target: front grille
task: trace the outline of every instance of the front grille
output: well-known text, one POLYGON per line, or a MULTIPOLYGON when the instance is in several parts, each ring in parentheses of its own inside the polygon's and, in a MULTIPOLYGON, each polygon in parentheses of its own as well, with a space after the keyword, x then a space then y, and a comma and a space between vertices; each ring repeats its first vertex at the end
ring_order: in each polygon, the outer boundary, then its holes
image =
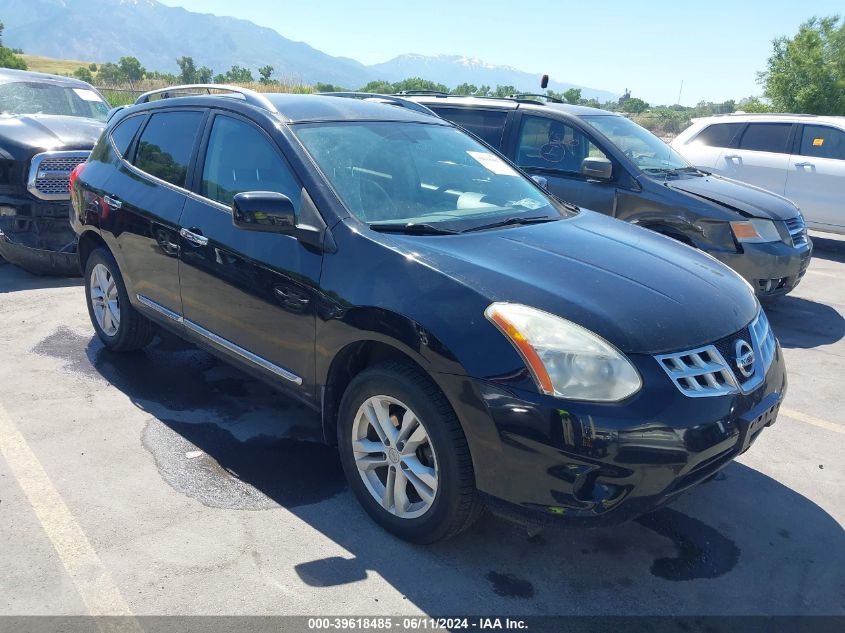
POLYGON ((753 391, 763 380, 774 358, 776 346, 775 338, 764 312, 760 310, 749 326, 732 335, 709 345, 691 350, 654 356, 657 361, 678 389, 685 395, 691 397, 707 397, 742 392, 747 393, 753 391), (751 366, 751 375, 747 377, 741 373, 737 357, 737 347, 739 340, 749 344, 754 354, 754 360, 751 366))
POLYGON ((797 247, 807 244, 807 232, 805 222, 802 215, 795 217, 785 221, 787 229, 791 237, 793 245, 797 247))
POLYGON ((58 200, 69 199, 68 184, 70 174, 73 169, 88 158, 89 152, 85 151, 55 151, 35 155, 30 164, 28 183, 28 189, 34 196, 46 200, 58 200))

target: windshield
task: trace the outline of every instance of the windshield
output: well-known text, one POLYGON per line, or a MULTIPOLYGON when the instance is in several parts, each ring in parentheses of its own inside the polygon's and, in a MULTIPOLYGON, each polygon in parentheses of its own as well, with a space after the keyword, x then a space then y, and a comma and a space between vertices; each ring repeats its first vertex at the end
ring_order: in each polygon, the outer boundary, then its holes
POLYGON ((24 114, 40 114, 84 117, 105 121, 109 107, 96 92, 88 88, 67 87, 44 82, 23 81, 17 82, 0 83, 0 113, 19 115, 24 114))
POLYGON ((384 229, 412 225, 455 232, 488 226, 558 219, 564 212, 537 187, 506 162, 467 135, 453 127, 407 122, 332 122, 294 126, 295 133, 350 212, 373 228, 384 229))
POLYGON ((588 115, 581 118, 604 135, 642 170, 648 172, 660 172, 691 169, 691 165, 679 154, 667 144, 647 130, 625 117, 614 115, 588 115))

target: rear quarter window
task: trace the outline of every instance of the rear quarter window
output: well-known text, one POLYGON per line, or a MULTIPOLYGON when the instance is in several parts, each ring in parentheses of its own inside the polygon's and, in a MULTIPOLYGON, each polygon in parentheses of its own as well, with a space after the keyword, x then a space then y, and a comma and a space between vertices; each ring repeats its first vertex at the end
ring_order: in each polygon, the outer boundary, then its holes
POLYGON ((135 135, 144 119, 143 115, 129 117, 120 122, 111 132, 110 136, 115 148, 121 157, 125 157, 128 149, 135 135))
POLYGON ((698 135, 694 137, 693 142, 712 147, 727 148, 731 146, 736 137, 742 130, 744 123, 720 123, 716 124, 712 124, 703 129, 698 135))
POLYGON ((485 110, 462 108, 431 108, 441 117, 454 123, 471 132, 483 140, 489 145, 497 149, 501 146, 502 138, 508 112, 499 110, 485 110))

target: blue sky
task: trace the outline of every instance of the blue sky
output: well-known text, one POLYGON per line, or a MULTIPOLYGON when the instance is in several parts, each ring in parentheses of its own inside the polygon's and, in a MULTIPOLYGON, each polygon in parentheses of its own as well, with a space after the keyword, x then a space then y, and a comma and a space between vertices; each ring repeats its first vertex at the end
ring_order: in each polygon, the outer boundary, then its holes
POLYGON ((299 40, 332 55, 350 57, 367 64, 385 61, 401 53, 459 54, 550 76, 557 80, 621 93, 625 88, 652 103, 675 103, 683 80, 681 103, 691 105, 703 99, 717 101, 762 93, 755 79, 771 51, 771 40, 780 35, 795 33, 801 23, 814 15, 824 16, 845 12, 843 0, 797 0, 684 2, 656 0, 646 3, 616 0, 586 2, 490 0, 471 2, 436 0, 410 3, 399 0, 295 0, 161 0, 166 4, 196 11, 243 18, 274 29, 289 39, 299 40))

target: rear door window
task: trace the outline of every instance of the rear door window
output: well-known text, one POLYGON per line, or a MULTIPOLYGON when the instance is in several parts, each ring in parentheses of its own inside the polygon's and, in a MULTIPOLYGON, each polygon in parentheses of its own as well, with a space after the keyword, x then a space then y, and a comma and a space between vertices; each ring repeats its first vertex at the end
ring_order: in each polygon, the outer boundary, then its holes
POLYGON ((551 170, 569 173, 580 173, 582 160, 587 157, 607 158, 605 154, 579 130, 558 120, 545 117, 524 116, 520 129, 517 153, 517 163, 520 167, 551 170))
POLYGON ((791 123, 750 123, 741 138, 739 148, 745 150, 778 153, 788 153, 788 141, 792 127, 791 123))
POLYGON ((845 160, 845 131, 833 127, 816 125, 804 125, 800 149, 800 155, 813 157, 845 160))
POLYGON ((437 114, 471 132, 496 149, 500 148, 507 117, 507 112, 502 110, 489 110, 462 108, 432 108, 437 114))
POLYGON ((721 148, 727 148, 731 147, 734 140, 741 131, 745 124, 743 123, 720 123, 710 125, 700 132, 695 138, 695 142, 701 143, 707 146, 721 148))
POLYGON ((133 164, 139 169, 160 179, 180 187, 184 187, 190 160, 203 117, 203 112, 187 111, 153 113, 140 136, 133 164))

